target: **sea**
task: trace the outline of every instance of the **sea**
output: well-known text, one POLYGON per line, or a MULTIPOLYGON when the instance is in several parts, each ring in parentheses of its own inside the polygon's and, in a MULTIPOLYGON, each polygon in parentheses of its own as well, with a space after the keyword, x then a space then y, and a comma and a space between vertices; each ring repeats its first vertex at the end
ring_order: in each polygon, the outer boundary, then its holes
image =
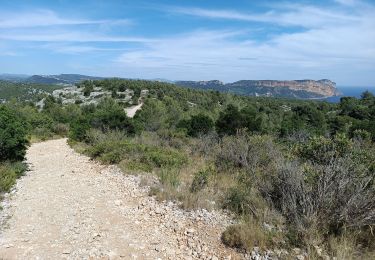
POLYGON ((373 87, 353 87, 346 86, 342 87, 337 87, 342 93, 342 95, 333 97, 330 97, 323 100, 333 103, 337 103, 340 102, 340 98, 346 96, 360 98, 362 93, 366 91, 368 91, 375 95, 375 86, 373 87))

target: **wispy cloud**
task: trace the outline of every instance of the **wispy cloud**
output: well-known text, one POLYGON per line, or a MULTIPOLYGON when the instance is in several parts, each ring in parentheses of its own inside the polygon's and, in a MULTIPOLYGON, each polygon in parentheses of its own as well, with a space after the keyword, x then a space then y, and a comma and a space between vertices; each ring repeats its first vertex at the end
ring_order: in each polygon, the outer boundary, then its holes
POLYGON ((266 40, 260 40, 248 31, 238 31, 239 35, 231 35, 229 30, 200 30, 163 39, 152 44, 146 44, 144 48, 139 50, 124 52, 116 61, 123 65, 126 70, 135 71, 143 70, 152 72, 158 71, 160 77, 168 77, 167 73, 181 79, 187 78, 206 79, 219 78, 225 80, 233 80, 241 78, 321 78, 325 77, 344 81, 355 78, 369 70, 375 66, 375 24, 374 7, 351 9, 351 11, 338 9, 334 11, 327 8, 297 5, 284 5, 282 9, 272 10, 263 14, 245 14, 240 12, 224 10, 208 10, 196 8, 174 8, 173 13, 181 13, 213 19, 228 19, 272 23, 282 26, 293 26, 302 25, 306 28, 302 31, 284 32, 277 34, 266 40))
POLYGON ((40 47, 54 52, 68 54, 78 54, 94 52, 96 53, 99 52, 120 52, 127 51, 130 49, 128 48, 99 47, 94 45, 87 45, 86 43, 80 44, 82 43, 72 43, 74 44, 66 43, 48 43, 40 46, 40 47))
POLYGON ((234 10, 227 10, 207 9, 192 7, 187 8, 185 7, 170 7, 166 9, 171 13, 188 15, 213 19, 219 19, 234 20, 252 22, 271 23, 286 26, 317 27, 318 27, 333 23, 338 24, 346 24, 360 20, 360 17, 348 14, 347 12, 337 12, 337 10, 322 9, 314 6, 293 4, 284 4, 281 8, 278 6, 264 13, 254 13, 242 12, 234 10))
POLYGON ((375 4, 346 0, 333 0, 323 6, 286 3, 263 7, 268 11, 261 11, 233 9, 212 9, 197 7, 173 7, 159 8, 160 12, 174 15, 175 21, 185 21, 172 29, 179 28, 180 33, 169 33, 164 27, 161 34, 148 23, 146 29, 141 20, 121 19, 94 19, 83 16, 71 16, 49 10, 37 10, 25 13, 6 13, 0 10, 0 45, 6 43, 0 50, 1 56, 22 53, 41 53, 46 59, 56 56, 64 58, 68 53, 69 67, 82 73, 99 71, 101 75, 114 75, 145 78, 197 79, 211 79, 216 78, 228 81, 240 79, 266 79, 329 78, 348 82, 358 78, 370 78, 375 66, 375 4), (185 23, 192 17, 202 19, 204 23, 185 23), (140 30, 130 30, 138 25, 140 30), (93 62, 93 56, 101 60, 93 62))
POLYGON ((62 17, 50 10, 35 10, 31 12, 23 12, 13 13, 0 12, 0 28, 23 28, 38 27, 72 25, 98 25, 102 24, 115 25, 130 25, 133 21, 126 19, 110 20, 99 20, 68 18, 62 17))
POLYGON ((333 0, 336 2, 340 4, 348 6, 352 6, 358 3, 360 1, 356 0, 333 0))
POLYGON ((126 36, 113 36, 95 33, 90 32, 86 32, 75 30, 68 31, 66 30, 55 30, 39 32, 31 31, 25 31, 9 32, 6 34, 0 34, 0 39, 7 40, 20 41, 43 42, 129 42, 148 43, 156 40, 153 39, 140 37, 126 36))
POLYGON ((144 42, 150 42, 150 39, 132 36, 124 36, 114 33, 110 34, 112 27, 122 27, 132 25, 133 21, 129 19, 100 19, 69 18, 60 15, 50 10, 35 10, 31 12, 22 13, 12 13, 0 12, 0 40, 34 42, 133 42, 137 43, 144 42))
POLYGON ((9 56, 13 57, 20 56, 20 54, 12 51, 1 51, 0 49, 0 56, 9 56))

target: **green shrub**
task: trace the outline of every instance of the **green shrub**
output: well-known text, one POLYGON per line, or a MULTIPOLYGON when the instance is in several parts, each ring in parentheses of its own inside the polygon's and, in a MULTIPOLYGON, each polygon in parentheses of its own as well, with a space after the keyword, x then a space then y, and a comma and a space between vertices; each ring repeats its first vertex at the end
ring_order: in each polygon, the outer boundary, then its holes
POLYGON ((355 139, 363 141, 370 141, 371 139, 371 133, 368 132, 368 131, 360 129, 356 129, 358 130, 354 130, 352 134, 354 140, 355 139))
POLYGON ((190 191, 194 193, 204 189, 204 188, 208 186, 209 178, 211 174, 211 171, 209 170, 202 170, 195 174, 195 175, 192 183, 190 189, 190 191))
POLYGON ((85 140, 87 136, 87 132, 90 128, 90 126, 88 120, 84 118, 79 118, 71 123, 70 125, 69 132, 69 138, 76 141, 83 141, 85 140))
POLYGON ((35 127, 31 132, 32 136, 43 141, 51 138, 53 135, 52 131, 48 128, 40 127, 35 127))
POLYGON ((93 90, 93 85, 91 84, 84 84, 84 87, 83 92, 84 96, 90 96, 90 95, 93 90))
POLYGON ((216 128, 217 130, 220 135, 232 135, 236 134, 238 130, 244 127, 244 122, 240 112, 236 106, 232 105, 228 105, 226 109, 222 112, 221 112, 219 117, 217 121, 216 122, 216 128))
POLYGON ((165 185, 176 188, 180 183, 179 177, 179 173, 177 169, 164 169, 164 168, 160 170, 158 174, 160 179, 160 182, 164 185, 165 185))
POLYGON ((68 125, 61 123, 56 123, 58 124, 54 124, 52 128, 53 132, 58 135, 63 136, 67 135, 69 131, 69 129, 68 125))
POLYGON ((241 248, 246 248, 246 245, 244 240, 243 239, 243 230, 241 226, 239 225, 231 225, 233 226, 229 226, 222 234, 221 238, 224 244, 230 247, 241 248))
POLYGON ((267 207, 267 205, 256 189, 249 183, 242 182, 236 186, 229 189, 226 195, 225 199, 223 203, 223 207, 232 211, 239 215, 250 216, 255 217, 255 218, 260 216, 262 211, 267 207))
POLYGON ((10 108, 6 106, 1 105, 0 108, 0 161, 10 160, 15 161, 19 160, 23 160, 26 152, 27 147, 29 143, 27 137, 27 127, 24 121, 10 108))
POLYGON ((208 116, 204 114, 200 113, 200 114, 192 116, 189 122, 188 129, 188 134, 191 136, 198 136, 204 134, 206 134, 213 130, 214 124, 213 120, 208 116))
POLYGON ((127 117, 122 107, 116 102, 112 99, 105 99, 98 104, 97 108, 91 117, 91 125, 94 127, 103 131, 114 130, 123 130, 129 133, 133 133, 135 132, 133 124, 131 119, 127 117))
POLYGON ((114 150, 106 153, 104 153, 100 156, 100 160, 105 163, 112 164, 116 164, 123 160, 124 154, 120 151, 122 150, 114 150))
POLYGON ((149 163, 159 168, 173 168, 180 167, 187 162, 187 159, 185 155, 177 151, 171 150, 173 149, 154 147, 146 147, 146 148, 141 159, 142 162, 149 163))
POLYGON ((122 160, 119 165, 121 169, 133 171, 140 172, 138 171, 145 172, 150 172, 154 169, 151 166, 141 162, 133 160, 122 160))
POLYGON ((0 164, 0 192, 8 192, 11 188, 16 182, 17 178, 18 178, 23 175, 27 168, 26 164, 19 162, 15 163, 4 163, 0 164))
POLYGON ((251 190, 246 187, 242 187, 236 186, 238 187, 231 188, 228 193, 226 199, 224 203, 224 208, 226 208, 236 213, 241 215, 244 214, 251 214, 254 210, 254 208, 252 204, 252 199, 250 191, 251 190))
POLYGON ((272 234, 272 233, 264 229, 259 222, 252 220, 254 219, 249 219, 239 224, 228 226, 222 234, 221 239, 224 244, 230 247, 242 249, 249 250, 256 246, 261 248, 270 247, 274 243, 273 240, 276 240, 276 234, 272 234))
POLYGON ((185 154, 176 150, 169 148, 157 147, 157 146, 141 144, 132 142, 123 135, 121 136, 120 132, 112 131, 105 133, 94 135, 92 131, 88 131, 87 138, 91 145, 86 151, 90 157, 97 158, 106 163, 118 163, 124 159, 128 162, 133 161, 129 166, 142 166, 143 169, 166 168, 178 168, 187 163, 187 158, 185 154))
POLYGON ((312 136, 308 142, 297 145, 296 150, 296 154, 301 158, 315 163, 322 164, 329 164, 332 159, 339 158, 345 156, 353 145, 352 140, 348 139, 345 134, 338 134, 333 138, 329 138, 322 136, 312 136))

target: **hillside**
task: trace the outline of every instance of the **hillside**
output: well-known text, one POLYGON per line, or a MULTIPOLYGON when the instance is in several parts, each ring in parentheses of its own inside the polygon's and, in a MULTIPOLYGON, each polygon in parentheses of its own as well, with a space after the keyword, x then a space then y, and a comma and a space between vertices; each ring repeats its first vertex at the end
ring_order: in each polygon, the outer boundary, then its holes
POLYGON ((7 81, 0 81, 0 101, 8 101, 13 98, 14 98, 20 101, 35 100, 39 97, 45 95, 52 94, 53 91, 63 87, 56 85, 38 84, 24 83, 18 82, 18 83, 7 81))
MULTIPOLYGON (((56 140, 31 146, 32 156, 25 157, 34 165, 29 173, 20 179, 19 192, 14 193, 16 205, 20 205, 10 220, 10 230, 4 233, 6 245, 0 248, 0 256, 7 258, 23 250, 22 239, 28 239, 37 252, 75 256, 89 256, 92 252, 80 251, 60 240, 54 249, 39 242, 45 234, 52 237, 74 237, 79 248, 86 248, 86 241, 96 241, 95 258, 110 255, 107 245, 100 243, 108 238, 128 244, 118 232, 135 227, 126 234, 145 234, 145 248, 139 255, 146 253, 164 254, 164 249, 178 245, 183 255, 199 260, 212 243, 201 243, 193 237, 202 230, 203 234, 212 235, 211 231, 200 225, 205 220, 206 212, 223 210, 235 217, 230 226, 220 225, 222 233, 214 235, 216 248, 224 248, 222 243, 254 258, 305 259, 319 255, 322 260, 334 255, 338 259, 374 259, 375 240, 372 230, 375 220, 375 164, 375 96, 365 91, 360 98, 344 97, 336 104, 319 101, 254 97, 179 87, 173 84, 154 81, 107 79, 96 81, 83 81, 75 87, 65 88, 44 99, 46 105, 38 109, 29 102, 0 105, 0 175, 0 191, 9 192, 26 167, 22 165, 29 140, 56 140), (142 193, 142 198, 181 208, 178 218, 171 222, 168 206, 161 209, 145 204, 125 192, 126 199, 120 200, 121 190, 107 186, 106 178, 94 161, 120 169, 128 178, 139 178, 140 189, 147 187, 148 192, 142 193), (124 223, 116 211, 134 198, 137 206, 134 211, 125 211, 127 216, 138 216, 139 229, 132 221, 124 223), (162 233, 175 244, 157 246, 150 232, 156 229, 155 238, 162 233), (201 212, 193 217, 194 228, 178 229, 186 217, 197 211, 201 212), (122 101, 141 102, 133 117, 129 117, 128 103, 122 101), (113 228, 100 220, 113 217, 120 228, 113 228), (34 227, 32 236, 24 236, 22 227, 26 224, 34 227), (68 137, 68 145, 89 157, 80 157, 67 147, 66 140, 57 137, 68 137), (143 218, 142 209, 149 210, 149 219, 143 218), (86 213, 92 218, 82 226, 86 213), (58 227, 57 231, 49 232, 50 227, 58 227), (181 232, 183 237, 171 237, 181 232), (108 227, 97 231, 97 226, 108 227), (51 197, 46 203, 37 203, 51 197), (94 207, 80 206, 88 203, 94 207), (66 222, 66 215, 73 216, 66 222)), ((126 181, 114 180, 113 184, 126 185, 126 181)), ((133 193, 138 187, 132 186, 133 193)))
MULTIPOLYGON (((259 97, 279 97, 286 98, 309 99, 316 99, 342 95, 336 87, 336 83, 326 79, 316 81, 314 80, 289 80, 285 81, 275 80, 241 80, 230 83, 224 83, 218 80, 202 81, 173 81, 165 79, 155 79, 150 81, 171 83, 180 86, 198 89, 211 90, 236 94, 259 97)), ((99 77, 76 74, 42 75, 25 76, 25 75, 1 74, 0 79, 7 80, 13 82, 19 82, 39 84, 45 84, 62 85, 67 86, 76 84, 86 80, 98 80, 106 78, 99 77)))
POLYGON ((208 89, 237 94, 253 96, 281 97, 294 98, 302 98, 306 99, 313 98, 322 98, 335 96, 340 94, 336 87, 335 83, 326 79, 316 81, 312 80, 292 80, 288 81, 268 80, 242 80, 231 83, 224 83, 218 80, 206 81, 177 81, 175 85, 201 89, 208 89))
POLYGON ((61 74, 59 75, 34 75, 25 79, 24 81, 29 83, 50 84, 75 84, 85 80, 96 80, 101 79, 100 77, 96 77, 77 74, 61 74))
POLYGON ((7 81, 17 82, 21 82, 25 80, 25 79, 29 77, 29 75, 21 74, 9 74, 3 73, 5 74, 0 74, 0 80, 7 81))

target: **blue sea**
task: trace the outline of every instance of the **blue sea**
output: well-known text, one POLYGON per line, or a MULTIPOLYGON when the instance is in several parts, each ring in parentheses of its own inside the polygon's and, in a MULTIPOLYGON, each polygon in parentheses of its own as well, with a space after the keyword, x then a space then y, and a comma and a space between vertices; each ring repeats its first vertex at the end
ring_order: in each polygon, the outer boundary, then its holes
POLYGON ((340 95, 342 96, 330 97, 324 100, 334 103, 338 103, 339 102, 341 97, 346 96, 360 98, 362 93, 366 91, 370 91, 371 93, 375 95, 375 87, 336 87, 344 94, 340 95))

